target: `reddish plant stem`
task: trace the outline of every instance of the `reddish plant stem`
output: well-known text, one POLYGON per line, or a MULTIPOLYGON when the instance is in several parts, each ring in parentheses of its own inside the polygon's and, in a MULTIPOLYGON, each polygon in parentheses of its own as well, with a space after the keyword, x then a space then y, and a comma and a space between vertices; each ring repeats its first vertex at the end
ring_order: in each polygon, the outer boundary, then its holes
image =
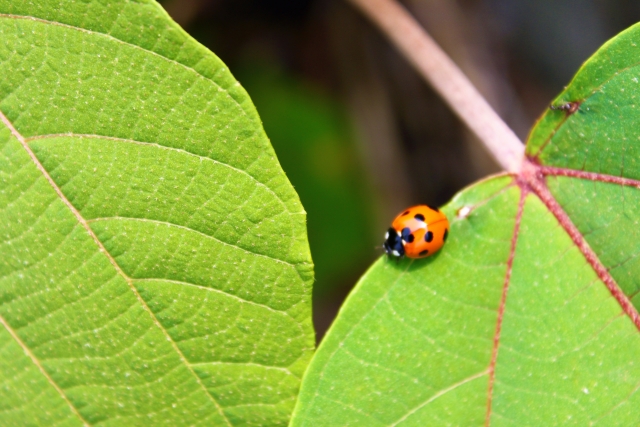
POLYGON ((506 301, 512 270, 515 252, 524 206, 525 199, 528 193, 528 188, 525 186, 520 186, 521 192, 518 208, 515 221, 514 231, 512 237, 509 255, 507 262, 507 267, 503 287, 494 336, 492 354, 489 369, 489 373, 487 405, 487 409, 485 421, 485 426, 489 426, 490 420, 495 373, 500 337, 502 322, 506 305, 506 301))
POLYGON ((405 56, 460 118, 478 137, 500 165, 507 171, 515 173, 519 172, 524 153, 524 146, 515 134, 502 120, 462 72, 407 11, 394 0, 349 0, 374 22, 405 56))

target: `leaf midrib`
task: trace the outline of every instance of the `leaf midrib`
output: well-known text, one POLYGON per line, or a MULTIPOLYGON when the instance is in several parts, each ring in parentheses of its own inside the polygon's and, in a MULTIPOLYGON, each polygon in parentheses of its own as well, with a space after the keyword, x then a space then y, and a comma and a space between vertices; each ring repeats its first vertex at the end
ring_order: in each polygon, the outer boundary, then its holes
POLYGON ((22 349, 27 356, 51 385, 58 393, 68 406, 73 414, 86 426, 90 426, 89 422, 83 418, 78 410, 69 399, 68 397, 60 387, 46 371, 38 359, 8 324, 4 318, 0 314, 0 322, 15 341, 22 349))
POLYGON ((488 373, 487 405, 487 409, 485 417, 485 426, 489 427, 492 408, 492 402, 495 377, 495 369, 497 361, 503 319, 507 301, 508 291, 511 279, 516 248, 519 236, 524 208, 526 202, 527 192, 520 188, 520 193, 512 237, 507 261, 507 265, 496 323, 490 362, 487 369, 488 373))
MULTIPOLYGON (((177 65, 211 82, 218 90, 226 93, 233 102, 245 116, 250 116, 242 105, 214 80, 200 73, 196 70, 182 63, 153 51, 125 41, 108 34, 49 20, 28 16, 5 14, 0 14, 0 18, 15 19, 25 20, 38 22, 49 25, 58 26, 89 34, 97 35, 133 48, 153 55, 169 62, 177 65)), ((95 137, 143 145, 154 146, 162 149, 173 150, 195 156, 201 159, 207 159, 213 162, 230 168, 249 177, 259 185, 264 187, 268 191, 275 197, 289 215, 296 214, 291 212, 280 196, 275 193, 271 188, 246 171, 239 169, 224 162, 206 156, 202 156, 188 151, 155 143, 131 140, 131 139, 97 135, 67 133, 67 134, 38 135, 24 138, 27 141, 59 136, 80 137, 95 137)), ((308 262, 290 263, 286 261, 264 255, 275 260, 279 260, 294 266, 308 264, 308 262)), ((304 282, 302 275, 296 267, 296 271, 302 281, 304 282)), ((254 131, 251 137, 255 137, 258 131, 254 131)))
MULTIPOLYGON (((71 204, 30 148, 24 138, 7 118, 0 110, 0 119, 22 146, 28 154, 35 165, 54 190, 60 199, 72 213, 80 224, 90 236, 115 269, 118 274, 123 278, 142 306, 144 310, 148 312, 153 322, 167 339, 182 362, 208 397, 228 426, 232 427, 232 424, 225 414, 217 400, 212 396, 205 386, 175 342, 156 317, 133 284, 132 279, 127 276, 96 235, 86 221, 75 207, 71 204)), ((48 380, 60 391, 59 386, 47 375, 48 380)), ((3 324, 11 334, 11 331, 3 320, 3 324)), ((18 342, 25 350, 24 344, 18 340, 18 342)), ((35 354, 32 358, 36 364, 35 354)), ((67 398, 66 400, 70 405, 71 403, 67 398)), ((12 334, 16 340, 18 337, 12 334)), ((42 369, 43 373, 47 372, 42 369)), ((39 361, 37 364, 40 367, 39 361)), ((74 408, 77 413, 77 408, 74 408)))
MULTIPOLYGON (((182 149, 163 145, 156 143, 139 141, 130 139, 93 134, 61 133, 63 134, 45 134, 24 138, 27 144, 33 141, 66 137, 80 139, 84 138, 91 139, 101 139, 138 145, 151 147, 192 156, 202 161, 208 161, 221 166, 226 167, 249 178, 257 185, 263 188, 271 194, 278 202, 285 212, 289 215, 293 214, 284 202, 270 187, 242 169, 237 168, 227 163, 206 156, 202 156, 192 152, 182 149)), ((211 235, 189 227, 171 223, 167 221, 155 220, 145 218, 112 216, 104 218, 90 218, 87 222, 97 221, 103 219, 121 219, 144 220, 162 222, 179 227, 184 228, 215 240, 221 244, 233 247, 255 256, 263 257, 288 266, 293 267, 300 279, 305 282, 297 266, 306 265, 310 264, 304 261, 296 262, 291 262, 287 260, 256 252, 242 246, 221 240, 211 235)), ((289 228, 293 231, 293 226, 289 228)))
MULTIPOLYGON (((546 181, 547 176, 564 176, 572 178, 603 182, 636 188, 640 188, 640 181, 632 179, 591 172, 579 171, 571 169, 545 166, 538 163, 537 156, 526 156, 520 173, 514 176, 516 184, 521 192, 521 196, 515 224, 512 244, 509 254, 509 260, 513 259, 517 245, 519 227, 518 220, 522 215, 523 205, 523 200, 531 194, 537 197, 554 217, 583 256, 598 278, 605 285, 621 307, 623 313, 628 317, 640 331, 640 315, 628 298, 588 243, 582 234, 549 190, 546 181)), ((497 321, 490 371, 490 381, 487 396, 487 412, 485 422, 485 427, 490 427, 492 397, 493 393, 493 381, 500 343, 500 334, 502 315, 506 306, 507 291, 510 279, 510 263, 503 289, 503 295, 497 321)))
POLYGON ((527 183, 531 186, 531 190, 543 203, 554 216, 579 250, 583 255, 598 277, 607 287, 637 328, 640 330, 640 316, 637 310, 629 300, 610 273, 608 268, 604 266, 595 252, 589 245, 583 235, 571 220, 569 216, 557 201, 546 185, 546 176, 562 176, 620 185, 627 187, 640 188, 640 181, 598 173, 584 172, 561 168, 540 166, 527 160, 529 165, 533 165, 541 176, 531 179, 527 183))
MULTIPOLYGON (((79 134, 71 133, 50 134, 46 134, 28 137, 24 138, 27 143, 37 140, 59 138, 65 138, 63 137, 74 138, 101 139, 157 148, 163 150, 185 154, 196 158, 202 161, 208 161, 228 168, 249 178, 256 184, 264 188, 273 195, 287 212, 291 213, 281 198, 268 186, 244 170, 231 165, 227 163, 207 156, 203 156, 184 149, 162 145, 158 143, 134 140, 127 138, 123 138, 94 134, 79 134)), ((290 263, 276 258, 270 257, 270 258, 284 262, 290 265, 295 265, 298 263, 290 263)))

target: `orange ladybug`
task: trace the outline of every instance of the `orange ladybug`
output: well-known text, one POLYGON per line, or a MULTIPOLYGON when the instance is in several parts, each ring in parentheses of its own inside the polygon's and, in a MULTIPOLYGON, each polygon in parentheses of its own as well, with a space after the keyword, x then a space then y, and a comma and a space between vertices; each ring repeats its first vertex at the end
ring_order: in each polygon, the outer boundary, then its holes
POLYGON ((431 255, 438 251, 444 244, 448 236, 449 224, 447 217, 439 209, 424 205, 418 205, 408 208, 396 217, 385 235, 384 250, 390 256, 401 258, 405 256, 409 258, 423 258, 431 255))

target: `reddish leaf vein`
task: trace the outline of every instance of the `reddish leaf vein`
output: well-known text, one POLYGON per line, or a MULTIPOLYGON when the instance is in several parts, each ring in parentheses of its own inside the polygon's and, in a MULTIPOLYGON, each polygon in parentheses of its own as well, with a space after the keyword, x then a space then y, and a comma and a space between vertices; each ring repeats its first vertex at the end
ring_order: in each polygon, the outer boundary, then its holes
POLYGON ((506 272, 503 287, 494 336, 492 354, 489 369, 488 396, 487 399, 487 409, 485 421, 485 426, 489 426, 491 413, 493 388, 494 384, 495 373, 502 322, 506 303, 507 294, 511 276, 515 250, 519 233, 525 199, 528 192, 527 187, 520 186, 521 191, 518 208, 515 221, 514 231, 512 237, 506 272))
POLYGON ((538 166, 541 173, 546 176, 562 176, 601 182, 617 184, 625 186, 628 186, 640 189, 640 180, 626 178, 615 176, 592 172, 583 171, 547 166, 538 166))
POLYGON ((546 175, 560 175, 621 184, 640 187, 640 182, 629 179, 587 172, 575 171, 564 169, 540 166, 530 161, 524 161, 521 175, 522 181, 519 181, 519 185, 528 187, 536 194, 558 221, 581 252, 587 261, 620 305, 622 309, 630 318, 640 331, 640 316, 633 305, 618 285, 607 269, 601 262, 596 254, 586 241, 584 237, 548 189, 544 177, 546 175))

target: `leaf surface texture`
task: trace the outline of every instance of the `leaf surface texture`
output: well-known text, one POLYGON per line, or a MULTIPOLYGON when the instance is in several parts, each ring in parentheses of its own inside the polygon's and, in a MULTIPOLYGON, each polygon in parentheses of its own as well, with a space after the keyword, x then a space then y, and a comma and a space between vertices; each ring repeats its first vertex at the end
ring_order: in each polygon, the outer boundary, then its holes
POLYGON ((307 243, 304 210, 279 165, 251 101, 220 60, 184 33, 155 2, 22 2, 0 1, 0 294, 0 364, 0 424, 7 425, 243 425, 287 425, 302 375, 313 350, 310 299, 313 270, 307 243))

